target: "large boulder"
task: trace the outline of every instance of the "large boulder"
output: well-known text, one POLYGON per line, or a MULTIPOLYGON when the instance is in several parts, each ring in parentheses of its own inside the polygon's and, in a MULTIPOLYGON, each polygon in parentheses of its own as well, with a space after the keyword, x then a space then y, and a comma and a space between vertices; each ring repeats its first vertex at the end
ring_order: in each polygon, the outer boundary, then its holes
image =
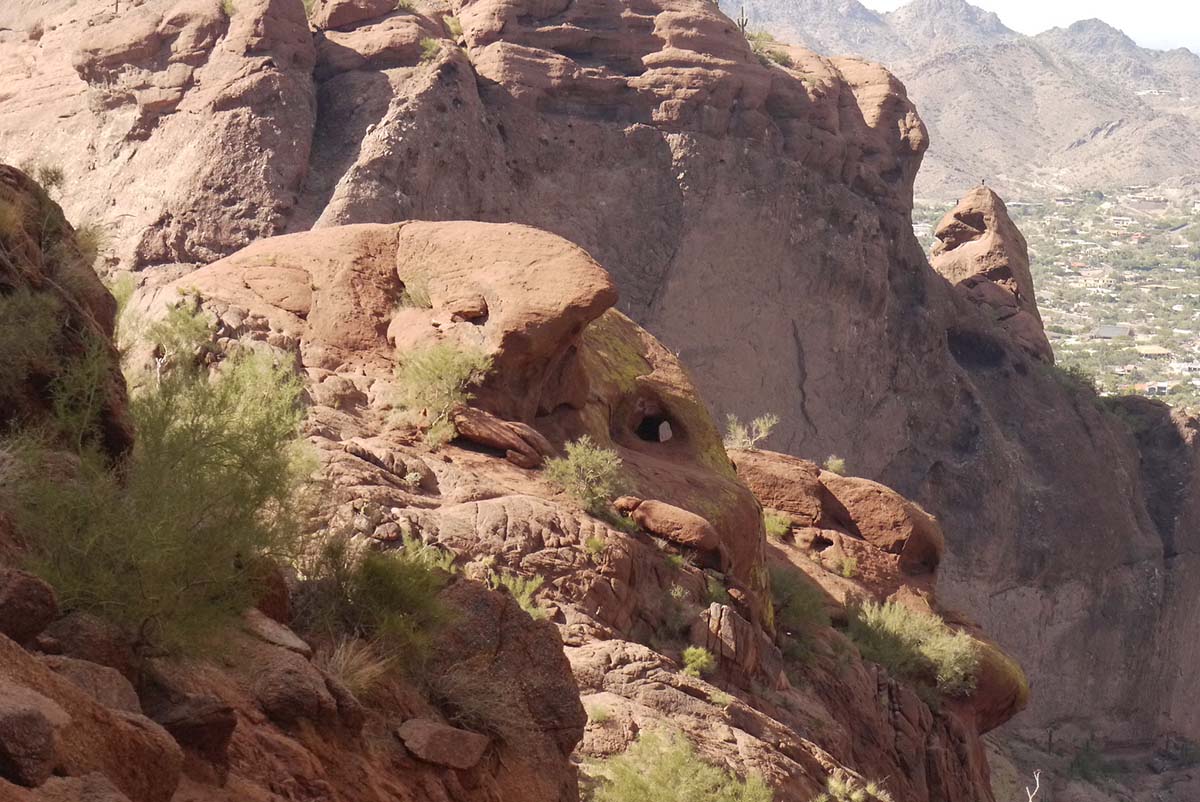
POLYGON ((442 724, 435 721, 417 718, 407 720, 397 728, 396 734, 404 743, 407 749, 422 760, 455 769, 464 770, 473 768, 482 758, 490 743, 486 736, 442 724))

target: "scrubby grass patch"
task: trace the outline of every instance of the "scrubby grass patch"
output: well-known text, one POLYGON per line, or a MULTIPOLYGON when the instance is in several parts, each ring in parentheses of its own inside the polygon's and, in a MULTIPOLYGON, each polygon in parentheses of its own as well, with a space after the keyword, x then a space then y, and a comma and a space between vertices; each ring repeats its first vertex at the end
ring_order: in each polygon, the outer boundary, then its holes
POLYGON ((437 631, 449 621, 449 612, 438 596, 450 579, 448 569, 454 556, 412 538, 406 538, 401 549, 356 553, 345 537, 334 535, 325 542, 303 571, 303 585, 299 595, 297 619, 301 627, 335 641, 349 637, 359 638, 371 642, 377 655, 411 672, 418 670, 427 658, 437 631))
POLYGON ((882 665, 895 675, 923 685, 935 687, 940 693, 953 696, 963 696, 974 690, 980 661, 979 649, 975 641, 963 631, 955 632, 935 615, 911 610, 893 602, 881 604, 867 601, 850 608, 848 634, 858 647, 864 658, 882 665))
POLYGON ((775 617, 778 624, 791 635, 797 636, 816 628, 829 626, 830 620, 825 607, 823 593, 818 587, 805 577, 801 571, 780 566, 770 566, 769 571, 772 596, 775 606, 775 617))
POLYGON ((861 782, 852 776, 841 771, 837 771, 827 778, 826 791, 814 798, 813 802, 893 802, 893 796, 883 788, 881 783, 875 781, 861 782))
POLYGON ((547 618, 549 611, 542 607, 535 599, 535 594, 541 589, 545 582, 545 578, 539 575, 528 577, 507 573, 501 573, 491 572, 488 578, 488 584, 493 590, 506 589, 513 598, 523 610, 536 620, 543 620, 547 618))
POLYGON ((355 637, 342 637, 331 645, 318 650, 314 656, 314 663, 331 676, 335 678, 354 695, 361 698, 366 696, 390 674, 393 668, 394 659, 380 654, 379 650, 371 642, 355 637))
POLYGON ((591 787, 585 796, 590 802, 771 802, 773 794, 760 777, 752 776, 743 781, 726 771, 702 760, 688 741, 680 737, 667 737, 652 733, 643 733, 624 753, 587 765, 591 787))
POLYGON ((781 540, 787 537, 791 530, 791 517, 774 509, 766 509, 764 512, 764 526, 767 536, 773 539, 781 540))
POLYGON ((441 52, 442 48, 440 41, 431 37, 425 37, 420 40, 420 46, 421 50, 420 61, 424 63, 429 63, 437 59, 441 52))

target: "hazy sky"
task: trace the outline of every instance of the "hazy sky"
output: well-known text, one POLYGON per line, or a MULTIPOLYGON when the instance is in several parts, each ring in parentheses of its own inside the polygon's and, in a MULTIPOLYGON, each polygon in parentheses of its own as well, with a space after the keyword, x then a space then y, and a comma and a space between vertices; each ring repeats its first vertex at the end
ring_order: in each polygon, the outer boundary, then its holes
MULTIPOLYGON (((1122 30, 1141 45, 1162 49, 1185 46, 1200 55, 1200 3, 1195 0, 969 0, 974 5, 996 12, 1007 26, 1027 34, 1034 34, 1056 26, 1064 27, 1079 19, 1098 18, 1122 30)), ((892 10, 904 4, 908 0, 860 0, 867 6, 877 10, 892 10)))

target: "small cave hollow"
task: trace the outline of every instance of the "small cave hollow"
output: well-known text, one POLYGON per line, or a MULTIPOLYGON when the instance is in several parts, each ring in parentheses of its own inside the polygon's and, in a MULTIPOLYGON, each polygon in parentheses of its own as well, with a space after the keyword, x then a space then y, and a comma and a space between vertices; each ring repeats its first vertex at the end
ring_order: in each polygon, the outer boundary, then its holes
POLYGON ((664 414, 645 414, 635 428, 635 433, 641 441, 653 443, 665 443, 674 438, 675 434, 669 419, 664 414))
POLYGON ((830 539, 822 535, 818 534, 813 537, 810 546, 811 550, 818 552, 822 552, 833 546, 834 542, 830 539))

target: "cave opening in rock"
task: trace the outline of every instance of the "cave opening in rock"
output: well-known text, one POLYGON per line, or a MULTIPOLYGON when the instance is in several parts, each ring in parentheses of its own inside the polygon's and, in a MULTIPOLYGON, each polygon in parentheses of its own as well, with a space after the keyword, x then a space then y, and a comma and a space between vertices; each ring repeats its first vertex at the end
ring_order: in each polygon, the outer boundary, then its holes
POLYGON ((664 443, 672 439, 674 435, 669 418, 660 415, 645 415, 634 431, 640 439, 647 442, 664 443))

